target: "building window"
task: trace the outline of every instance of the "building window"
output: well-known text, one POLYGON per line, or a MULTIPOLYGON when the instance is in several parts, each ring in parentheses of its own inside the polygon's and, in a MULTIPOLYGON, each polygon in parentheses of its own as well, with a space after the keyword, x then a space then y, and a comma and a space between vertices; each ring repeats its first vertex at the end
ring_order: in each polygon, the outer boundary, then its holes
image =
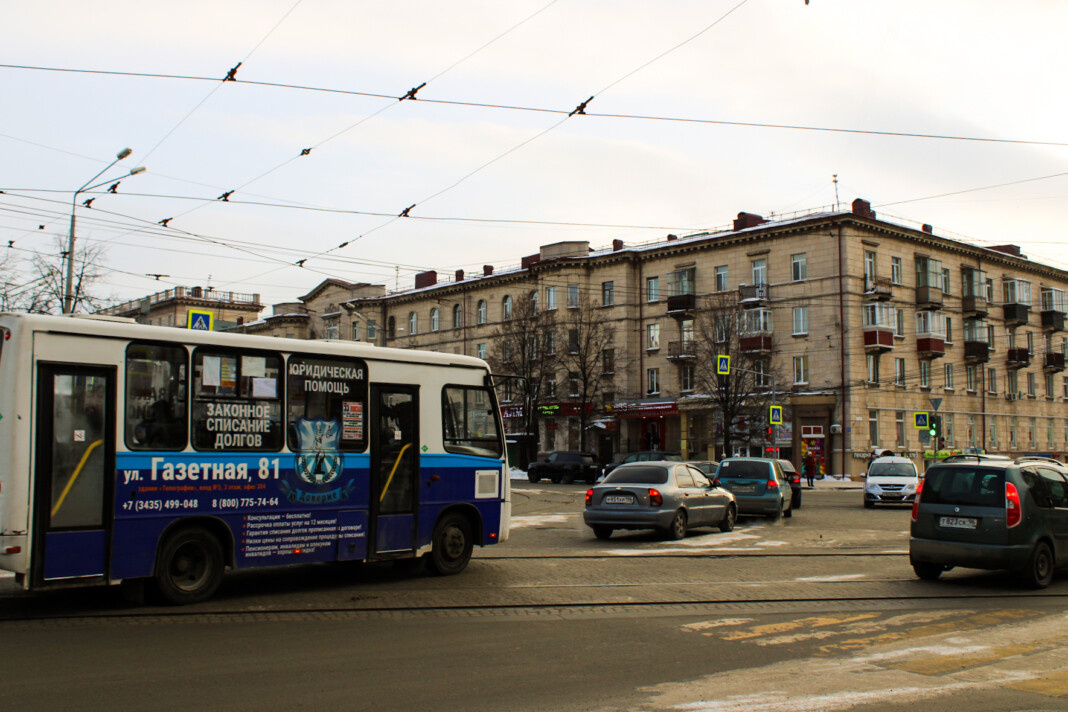
POLYGON ((578 372, 569 372, 569 397, 578 397, 580 394, 580 380, 578 372))
POLYGON ((946 268, 942 268, 942 289, 945 294, 951 294, 951 274, 950 269, 946 268))
POLYGON ((1009 435, 1010 439, 1009 441, 1010 449, 1017 449, 1018 445, 1018 426, 1016 416, 1011 416, 1009 420, 1009 435))
POLYGON ((408 331, 410 335, 416 335, 418 332, 418 315, 414 312, 410 312, 408 318, 408 331))
POLYGON ((1044 374, 1044 382, 1046 398, 1049 399, 1053 399, 1055 397, 1054 388, 1054 382, 1052 373, 1044 374))
POLYGON ((997 443, 997 416, 990 416, 987 421, 988 425, 988 446, 996 447, 997 443))
POLYGON ((802 335, 806 335, 808 332, 808 326, 807 307, 793 307, 793 335, 797 336, 802 335))
POLYGON ((894 285, 902 285, 903 268, 902 257, 891 257, 891 280, 894 285))
POLYGON ((568 308, 578 308, 580 304, 579 291, 579 286, 575 284, 568 284, 568 308))
POLYGON ((1027 382, 1028 396, 1032 398, 1036 397, 1036 380, 1034 372, 1027 372, 1027 382))
POLYGON ((919 361, 919 384, 922 389, 930 389, 930 361, 924 360, 919 361))
POLYGON ((988 349, 991 353, 996 350, 995 342, 996 328, 994 325, 989 325, 986 327, 987 331, 987 337, 988 349))
POLYGON ((685 392, 692 392, 695 388, 695 367, 689 363, 680 367, 680 391, 685 392))
POLYGON ((375 320, 368 320, 367 325, 367 338, 372 341, 376 338, 377 332, 377 325, 375 320))
POLYGON ((809 381, 809 370, 808 355, 798 356, 793 357, 793 381, 795 385, 806 385, 809 381))
POLYGON ((906 384, 906 362, 904 358, 895 358, 895 385, 903 388, 906 384))
POLYGON ((866 289, 874 284, 876 275, 876 252, 868 250, 864 254, 864 271, 865 287, 866 289))
POLYGON ((975 365, 969 365, 966 366, 966 371, 967 391, 971 393, 975 393, 977 389, 977 370, 975 365))
POLYGON ((997 378, 996 369, 992 368, 986 368, 986 382, 987 392, 993 394, 997 394, 997 378))
POLYGON ((905 334, 905 310, 901 309, 896 310, 895 337, 904 338, 905 334))
POLYGON ((968 415, 967 422, 967 438, 966 442, 968 447, 976 447, 976 420, 974 415, 968 415))
POLYGON ((480 300, 477 302, 476 313, 476 323, 479 325, 483 325, 487 323, 487 304, 485 300, 480 300))
POLYGON ((905 415, 904 411, 896 411, 895 416, 895 423, 897 443, 899 448, 904 448, 906 443, 905 434, 905 415))
POLYGON ((693 344, 695 335, 695 327, 693 319, 686 319, 681 321, 680 326, 680 333, 682 344, 687 347, 693 344))
POLYGON ((602 366, 604 374, 612 374, 615 370, 614 349, 609 348, 602 351, 602 366))
POLYGON ((659 368, 649 368, 647 371, 647 395, 655 395, 660 393, 659 368))
POLYGON ((944 364, 944 388, 947 390, 952 390, 954 386, 953 375, 953 364, 944 364))
POLYGON ((799 253, 791 256, 791 275, 792 281, 802 281, 807 280, 807 258, 806 253, 799 253))
POLYGON ((477 343, 476 346, 476 356, 481 359, 486 359, 487 355, 487 343, 477 343))
POLYGON ((360 341, 360 323, 357 321, 353 321, 351 326, 352 328, 352 340, 356 341, 360 341))
POLYGON ((614 305, 614 281, 607 281, 602 283, 602 306, 610 306, 614 305))
POLYGON ((513 310, 512 305, 513 307, 512 299, 509 294, 502 298, 501 313, 503 321, 510 321, 512 318, 513 310))
POLYGON ((752 280, 754 285, 762 285, 767 284, 767 260, 762 258, 752 260, 752 280))
POLYGON ((546 396, 549 398, 555 398, 557 395, 557 385, 555 376, 550 376, 546 379, 545 386, 546 396))
POLYGON ((459 304, 455 304, 452 311, 453 316, 452 321, 452 325, 454 329, 458 329, 462 327, 463 323, 463 314, 461 306, 459 304))
POLYGON ((689 268, 681 269, 671 272, 668 280, 669 296, 673 296, 690 295, 695 294, 695 268, 691 267, 689 268))
POLYGON ((660 348, 660 324, 649 324, 647 327, 647 349, 652 350, 660 348))
POLYGON ((945 339, 947 343, 951 343, 953 340, 953 322, 952 318, 947 316, 945 320, 946 337, 945 339))
POLYGON ((325 338, 328 340, 338 340, 340 337, 340 328, 339 321, 335 320, 332 320, 324 323, 325 331, 325 338))
POLYGON ((1034 357, 1034 336, 1033 332, 1026 332, 1026 344, 1028 355, 1034 357))
POLYGON ((869 436, 869 442, 871 447, 874 448, 878 446, 879 440, 879 433, 878 410, 868 410, 869 436))
POLYGON ((752 309, 743 311, 744 316, 741 330, 742 335, 769 333, 773 331, 772 324, 772 311, 769 309, 752 309))
POLYGON ((531 315, 537 315, 539 311, 539 295, 537 290, 530 292, 529 296, 531 312, 531 315))
POLYGON ((658 302, 660 298, 659 291, 659 277, 650 277, 646 279, 646 301, 650 303, 658 302))
POLYGON ((916 269, 917 287, 926 287, 930 288, 941 289, 943 280, 942 273, 942 261, 927 257, 916 257, 916 269))
POLYGON ((1018 375, 1016 371, 1009 371, 1006 375, 1006 391, 1010 394, 1020 395, 1018 381, 1018 375))
POLYGON ((760 388, 767 388, 770 384, 770 376, 768 372, 768 362, 764 360, 758 360, 753 362, 754 380, 755 387, 760 388))
POLYGON ((728 271, 728 266, 725 265, 715 266, 715 291, 720 292, 727 291, 729 288, 728 271))
POLYGON ((579 342, 579 329, 568 329, 568 343, 569 353, 574 354, 578 354, 580 345, 579 342))
POLYGON ((1006 279, 1004 282, 1004 304, 1017 304, 1030 306, 1032 304, 1031 287, 1031 283, 1027 281, 1018 279, 1006 279))
POLYGON ((867 382, 870 384, 878 384, 880 380, 879 363, 880 361, 879 354, 874 354, 870 353, 866 354, 867 382))
POLYGON ((435 332, 439 331, 439 310, 436 308, 432 308, 430 312, 430 323, 429 327, 431 332, 435 332))
POLYGON ((941 436, 945 441, 951 445, 955 442, 954 431, 954 413, 948 413, 942 416, 943 424, 943 431, 941 436))
POLYGON ((545 306, 546 310, 554 310, 557 308, 556 295, 556 287, 547 287, 545 292, 546 300, 545 306))

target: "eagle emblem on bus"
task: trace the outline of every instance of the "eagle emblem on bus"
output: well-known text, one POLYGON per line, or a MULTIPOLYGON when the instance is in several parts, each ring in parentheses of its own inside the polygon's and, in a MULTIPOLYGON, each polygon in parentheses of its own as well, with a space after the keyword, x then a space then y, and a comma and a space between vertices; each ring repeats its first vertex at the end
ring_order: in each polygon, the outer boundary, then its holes
POLYGON ((342 471, 343 458, 340 449, 341 430, 337 420, 311 419, 299 418, 296 424, 298 452, 295 463, 295 470, 300 479, 309 485, 327 485, 338 479, 342 471))

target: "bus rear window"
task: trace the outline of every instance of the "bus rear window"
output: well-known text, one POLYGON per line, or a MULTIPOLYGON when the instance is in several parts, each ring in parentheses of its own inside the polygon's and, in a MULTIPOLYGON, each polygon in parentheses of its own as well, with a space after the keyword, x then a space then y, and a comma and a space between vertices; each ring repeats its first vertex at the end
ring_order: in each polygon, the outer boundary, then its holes
POLYGON ((188 356, 184 346, 170 344, 132 343, 126 349, 126 361, 125 444, 130 450, 183 450, 187 441, 187 402, 186 375, 188 356))
POLYGON ((282 447, 282 401, 281 392, 282 358, 277 354, 236 350, 218 350, 201 347, 193 353, 193 447, 198 450, 277 451, 282 447))
POLYGON ((443 389, 443 403, 444 449, 448 452, 498 458, 503 452, 500 433, 494 411, 494 400, 490 391, 486 388, 451 386, 443 389))
POLYGON ((995 507, 1004 507, 1005 499, 1005 483, 1004 470, 1000 469, 969 466, 949 466, 930 469, 925 476, 921 498, 924 504, 941 504, 995 507))

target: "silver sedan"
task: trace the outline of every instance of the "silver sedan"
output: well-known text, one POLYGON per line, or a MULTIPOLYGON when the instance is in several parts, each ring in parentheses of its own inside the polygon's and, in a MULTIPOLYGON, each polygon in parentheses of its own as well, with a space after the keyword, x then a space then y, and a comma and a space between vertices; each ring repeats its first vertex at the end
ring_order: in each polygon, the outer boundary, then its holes
POLYGON ((613 470, 599 483, 586 491, 584 521, 599 539, 608 539, 616 529, 657 529, 670 539, 682 539, 690 528, 714 526, 725 532, 732 530, 736 521, 737 507, 733 495, 694 466, 686 463, 663 461, 625 463, 613 470))

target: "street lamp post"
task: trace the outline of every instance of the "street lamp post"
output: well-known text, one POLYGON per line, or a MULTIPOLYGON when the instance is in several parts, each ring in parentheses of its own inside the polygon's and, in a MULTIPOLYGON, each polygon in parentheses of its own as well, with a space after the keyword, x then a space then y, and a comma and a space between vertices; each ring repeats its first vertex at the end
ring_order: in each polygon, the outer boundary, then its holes
MULTIPOLYGON (((66 270, 63 303, 63 314, 73 313, 74 305, 74 291, 73 282, 75 251, 75 240, 76 208, 78 196, 83 192, 99 187, 115 179, 109 179, 97 184, 92 183, 118 162, 129 156, 133 151, 129 148, 124 148, 117 154, 115 159, 74 192, 72 200, 71 220, 66 258, 66 270)), ((145 168, 141 166, 133 169, 123 178, 144 172, 145 168)))

